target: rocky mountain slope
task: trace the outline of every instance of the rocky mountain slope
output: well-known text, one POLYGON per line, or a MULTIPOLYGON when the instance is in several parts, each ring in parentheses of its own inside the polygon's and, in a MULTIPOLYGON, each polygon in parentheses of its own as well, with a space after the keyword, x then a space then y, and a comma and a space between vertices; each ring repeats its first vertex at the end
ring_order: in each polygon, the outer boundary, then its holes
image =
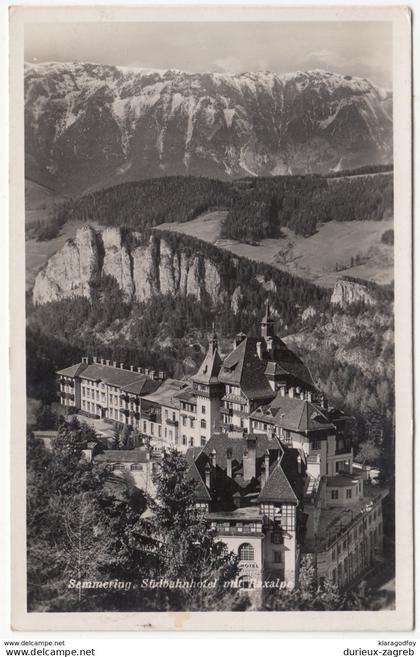
POLYGON ((355 303, 363 303, 366 305, 376 305, 376 299, 370 294, 367 286, 353 281, 339 279, 336 283, 332 294, 331 301, 332 304, 336 304, 342 307, 355 303))
POLYGON ((75 239, 69 239, 60 250, 49 259, 46 265, 37 275, 33 291, 33 303, 37 305, 72 297, 91 297, 92 289, 99 286, 104 276, 111 276, 117 283, 126 301, 136 300, 141 302, 149 300, 155 294, 177 294, 194 296, 198 301, 206 297, 212 303, 222 302, 224 293, 217 266, 209 259, 200 254, 189 255, 184 251, 178 251, 161 236, 152 236, 146 244, 137 243, 131 234, 129 246, 125 244, 122 231, 118 228, 108 228, 99 233, 89 226, 84 226, 76 231, 75 239))
POLYGON ((27 174, 34 179, 62 191, 79 192, 95 186, 104 186, 121 181, 177 174, 200 175, 223 178, 329 171, 392 161, 392 99, 390 92, 377 88, 367 80, 318 70, 280 75, 269 73, 246 73, 234 75, 215 73, 192 74, 173 70, 162 71, 106 66, 87 63, 45 63, 25 65, 25 129, 27 174))

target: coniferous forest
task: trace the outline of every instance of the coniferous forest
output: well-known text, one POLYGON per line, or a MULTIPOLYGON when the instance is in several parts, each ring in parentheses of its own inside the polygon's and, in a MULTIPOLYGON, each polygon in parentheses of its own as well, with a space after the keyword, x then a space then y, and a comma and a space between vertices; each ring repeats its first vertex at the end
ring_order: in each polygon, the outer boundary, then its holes
POLYGON ((268 237, 278 237, 282 227, 288 227, 299 235, 308 236, 315 232, 317 224, 332 221, 376 221, 392 215, 393 201, 393 186, 392 167, 365 168, 332 176, 310 175, 261 178, 247 178, 229 182, 206 178, 175 176, 122 184, 87 194, 75 199, 70 199, 53 207, 48 223, 33 224, 33 231, 40 240, 51 239, 58 235, 61 227, 68 221, 124 226, 141 232, 165 222, 187 222, 209 210, 227 210, 227 215, 222 226, 221 237, 252 243, 268 237))

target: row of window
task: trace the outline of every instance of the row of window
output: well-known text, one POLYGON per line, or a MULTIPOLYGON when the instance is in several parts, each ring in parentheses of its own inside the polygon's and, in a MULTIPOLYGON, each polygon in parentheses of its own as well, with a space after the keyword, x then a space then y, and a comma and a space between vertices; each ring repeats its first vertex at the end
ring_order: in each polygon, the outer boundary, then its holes
MULTIPOLYGON (((367 524, 372 525, 372 517, 369 518, 369 523, 366 523, 366 520, 357 527, 353 532, 349 532, 348 536, 341 541, 332 551, 332 560, 338 559, 342 551, 344 551, 351 545, 353 540, 356 542, 359 536, 360 538, 367 527, 367 524)), ((373 534, 375 543, 379 540, 382 534, 382 523, 379 523, 378 527, 373 530, 373 534)))

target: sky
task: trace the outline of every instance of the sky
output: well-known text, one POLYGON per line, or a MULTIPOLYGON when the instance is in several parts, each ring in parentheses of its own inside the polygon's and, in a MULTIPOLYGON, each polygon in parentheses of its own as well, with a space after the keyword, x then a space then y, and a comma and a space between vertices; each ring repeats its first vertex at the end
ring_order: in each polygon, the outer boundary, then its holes
POLYGON ((368 78, 378 86, 392 87, 392 28, 389 22, 318 22, 201 22, 171 22, 47 23, 32 23, 25 26, 25 60, 29 62, 56 61, 66 62, 79 61, 128 66, 165 69, 172 68, 193 72, 221 72, 238 73, 248 71, 270 71, 281 73, 318 68, 368 78))

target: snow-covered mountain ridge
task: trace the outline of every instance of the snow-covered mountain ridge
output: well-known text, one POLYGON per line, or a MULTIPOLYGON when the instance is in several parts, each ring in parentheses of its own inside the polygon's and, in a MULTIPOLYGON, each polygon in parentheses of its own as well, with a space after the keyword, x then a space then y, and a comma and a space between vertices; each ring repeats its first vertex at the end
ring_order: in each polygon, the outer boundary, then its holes
POLYGON ((25 64, 25 117, 27 168, 29 177, 46 179, 57 188, 75 192, 125 181, 163 175, 205 175, 222 178, 232 178, 250 175, 275 175, 291 173, 326 172, 335 169, 390 162, 392 158, 392 94, 364 79, 318 70, 280 75, 268 72, 234 74, 216 73, 188 73, 176 70, 135 69, 86 63, 64 63, 25 64))

